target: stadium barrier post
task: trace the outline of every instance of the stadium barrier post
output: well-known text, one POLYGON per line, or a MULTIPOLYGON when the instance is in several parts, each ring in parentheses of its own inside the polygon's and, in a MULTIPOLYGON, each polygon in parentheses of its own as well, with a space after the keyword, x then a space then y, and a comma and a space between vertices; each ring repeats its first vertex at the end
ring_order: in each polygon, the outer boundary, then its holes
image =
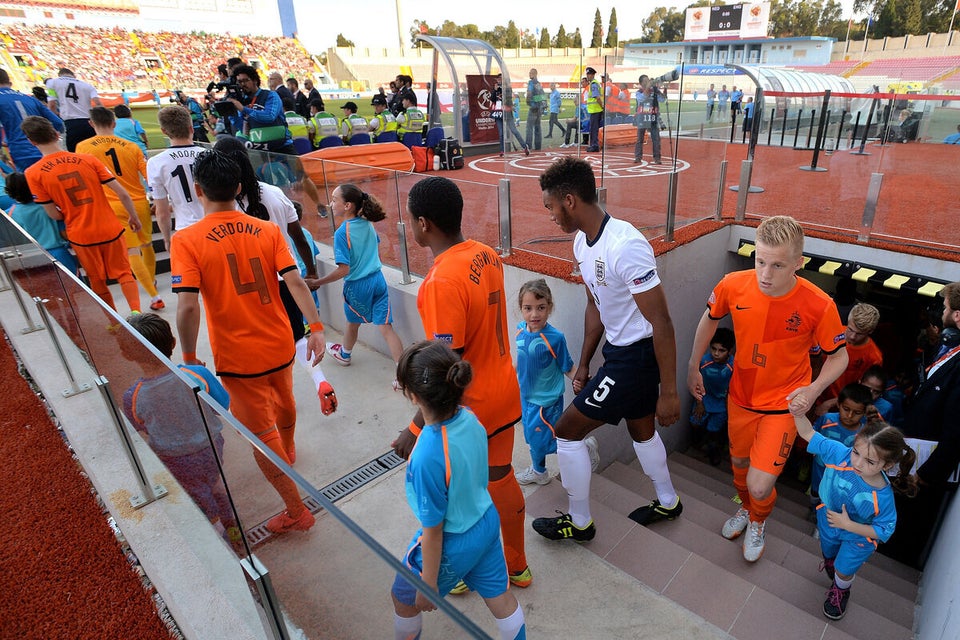
POLYGON ((502 257, 506 257, 511 255, 512 243, 512 234, 511 183, 509 178, 500 178, 498 186, 498 200, 499 220, 500 242, 499 252, 502 257))
POLYGON ((29 326, 21 328, 21 334, 27 334, 41 330, 45 327, 35 324, 27 309, 21 296, 20 290, 15 285, 7 264, 7 260, 18 257, 16 253, 11 253, 7 252, 0 255, 0 268, 2 268, 4 279, 8 282, 20 309, 29 326))
POLYGON ((870 153, 865 151, 865 147, 872 119, 876 109, 876 107, 879 102, 879 98, 876 98, 871 101, 871 107, 868 113, 868 117, 863 130, 860 146, 858 151, 852 153, 856 155, 870 155, 870 153))
POLYGON ((735 138, 736 126, 737 120, 736 113, 732 113, 731 115, 730 132, 729 143, 733 145, 735 138))
MULTIPOLYGON (((57 354, 66 372, 70 384, 70 388, 62 390, 61 395, 66 398, 88 391, 92 388, 90 384, 86 383, 78 384, 78 383, 69 365, 64 352, 56 335, 56 331, 48 331, 57 354)), ((47 313, 45 305, 49 300, 34 296, 33 300, 36 305, 43 324, 49 328, 53 326, 47 313)))
POLYGON ((875 217, 878 200, 884 174, 882 173, 872 173, 868 189, 860 230, 858 234, 858 242, 863 243, 869 241, 875 217))
POLYGON ((798 143, 799 135, 799 131, 801 124, 802 117, 804 109, 802 107, 797 114, 794 139, 792 147, 796 150, 798 143))
POLYGON ((787 128, 787 122, 789 107, 785 107, 783 116, 782 121, 781 129, 780 146, 784 146, 785 139, 785 135, 787 128))
POLYGON ((722 217, 722 212, 723 198, 725 190, 724 188, 728 163, 729 162, 725 159, 720 162, 719 183, 715 213, 715 219, 719 221, 722 217))
POLYGON ((828 170, 818 166, 818 161, 820 152, 825 140, 825 132, 829 117, 829 111, 828 107, 832 91, 828 89, 824 91, 823 105, 821 109, 821 114, 817 130, 817 135, 814 147, 812 159, 810 165, 800 167, 801 170, 817 172, 824 172, 828 170))
POLYGON ((844 109, 841 114, 841 116, 838 127, 837 132, 835 143, 834 151, 838 151, 841 142, 842 132, 846 117, 848 113, 846 109, 844 109))
POLYGON ((770 122, 771 124, 768 128, 767 146, 770 146, 771 144, 773 129, 773 124, 775 121, 775 107, 772 107, 771 110, 770 122))
POLYGON ((251 554, 239 561, 250 581, 254 584, 258 598, 255 599, 261 608, 265 618, 264 622, 265 630, 271 640, 289 640, 284 618, 268 571, 255 555, 251 554))
POLYGON ((670 243, 674 242, 674 236, 676 221, 677 178, 678 175, 676 171, 671 171, 668 180, 668 196, 666 218, 665 241, 670 243))
POLYGON ((883 132, 880 138, 880 143, 885 146, 889 140, 890 130, 889 123, 893 109, 893 99, 891 98, 884 109, 883 124, 883 132))
POLYGON ((814 124, 816 117, 817 110, 813 109, 811 112, 809 126, 804 149, 809 149, 812 137, 814 124))
POLYGON ((136 476, 140 489, 140 493, 129 497, 129 503, 134 510, 139 509, 167 495, 167 489, 160 483, 155 484, 151 483, 128 430, 115 403, 106 377, 101 375, 96 380, 96 384, 107 407, 123 446, 124 451, 136 476))
POLYGON ((858 136, 861 116, 861 112, 858 111, 856 115, 855 121, 851 133, 849 144, 850 148, 852 148, 854 143, 858 136))
POLYGON ((749 193, 761 193, 765 191, 763 187, 751 185, 753 165, 757 140, 759 135, 763 109, 763 89, 758 85, 754 101, 756 114, 751 121, 751 136, 747 153, 747 159, 741 162, 740 184, 729 186, 730 190, 738 193, 738 198, 736 212, 736 219, 741 222, 745 216, 746 203, 749 193))

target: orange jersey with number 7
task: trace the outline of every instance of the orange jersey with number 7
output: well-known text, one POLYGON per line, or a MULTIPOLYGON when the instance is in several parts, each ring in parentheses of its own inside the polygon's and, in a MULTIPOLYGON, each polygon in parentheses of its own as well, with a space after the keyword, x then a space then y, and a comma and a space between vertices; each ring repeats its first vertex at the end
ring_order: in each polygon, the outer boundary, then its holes
POLYGON ((489 434, 517 421, 521 413, 519 385, 511 357, 508 329, 502 264, 496 251, 471 239, 452 246, 437 256, 418 293, 417 307, 423 323, 426 339, 446 342, 451 348, 462 351, 463 358, 473 366, 473 379, 464 396, 463 404, 471 408, 489 434))
POLYGON ((120 237, 123 227, 113 212, 102 185, 116 179, 103 164, 93 156, 63 151, 45 156, 26 170, 25 175, 37 204, 55 203, 63 215, 67 236, 71 243, 83 246, 102 244, 120 237))
POLYGON ((792 290, 783 296, 771 297, 759 290, 755 269, 727 274, 716 286, 708 301, 710 318, 719 319, 729 314, 733 321, 737 350, 729 392, 730 401, 744 408, 762 412, 787 412, 787 394, 811 383, 812 374, 809 353, 811 346, 818 345, 828 356, 845 346, 844 326, 840 321, 836 305, 824 292, 805 279, 798 277, 792 290))
POLYGON ((208 213, 203 219, 174 235, 171 244, 171 272, 173 293, 193 292, 202 294, 211 346, 218 375, 246 377, 269 374, 286 366, 293 360, 295 349, 288 319, 280 298, 277 276, 297 267, 280 229, 272 222, 260 220, 238 211, 208 213))

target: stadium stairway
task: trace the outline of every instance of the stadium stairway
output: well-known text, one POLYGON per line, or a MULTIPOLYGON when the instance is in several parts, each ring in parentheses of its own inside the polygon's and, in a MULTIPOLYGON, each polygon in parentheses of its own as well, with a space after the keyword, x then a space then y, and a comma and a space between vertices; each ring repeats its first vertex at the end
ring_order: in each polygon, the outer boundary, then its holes
MULTIPOLYGON (((625 515, 656 497, 651 481, 642 473, 636 459, 629 465, 616 461, 591 479, 592 513, 597 527, 597 536, 583 547, 684 608, 740 640, 776 637, 780 640, 838 639, 903 640, 911 638, 920 572, 875 553, 856 576, 845 618, 831 622, 820 613, 830 581, 819 569, 821 558, 818 541, 812 536, 816 526, 807 519, 808 498, 798 490, 778 486, 778 505, 767 524, 765 553, 759 561, 751 565, 742 558, 741 539, 730 542, 718 534, 723 523, 736 509, 731 474, 677 451, 668 457, 672 479, 685 507, 681 517, 644 528, 625 515)), ((527 496, 527 518, 554 515, 555 508, 567 508, 566 493, 557 479, 527 496)))

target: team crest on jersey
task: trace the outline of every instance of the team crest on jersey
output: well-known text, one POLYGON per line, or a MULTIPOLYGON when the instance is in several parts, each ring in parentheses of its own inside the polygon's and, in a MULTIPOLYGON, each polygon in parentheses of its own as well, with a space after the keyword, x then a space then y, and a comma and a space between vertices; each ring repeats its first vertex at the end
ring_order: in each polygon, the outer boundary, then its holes
POLYGON ((598 285, 605 285, 605 263, 601 260, 595 260, 595 275, 598 285))
POLYGON ((802 319, 800 315, 796 310, 791 315, 786 322, 786 330, 792 332, 798 332, 800 328, 802 323, 802 319))
POLYGON ((453 340, 453 334, 434 334, 434 340, 448 344, 452 344, 453 340))

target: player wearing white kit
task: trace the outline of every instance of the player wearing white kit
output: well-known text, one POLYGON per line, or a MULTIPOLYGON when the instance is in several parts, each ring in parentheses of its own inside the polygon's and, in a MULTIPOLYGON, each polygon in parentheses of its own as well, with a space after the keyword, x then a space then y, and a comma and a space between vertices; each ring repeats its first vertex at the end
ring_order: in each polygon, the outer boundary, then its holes
POLYGON ((72 71, 66 68, 61 68, 58 73, 58 77, 47 80, 46 85, 50 97, 49 102, 49 108, 63 120, 65 125, 67 150, 74 153, 77 143, 95 136, 95 132, 89 122, 89 117, 91 106, 103 106, 95 88, 88 83, 77 79, 72 71))
POLYGON ((158 224, 165 246, 169 251, 172 229, 171 218, 175 218, 177 229, 183 229, 204 217, 203 207, 194 193, 193 166, 196 156, 205 149, 194 144, 192 122, 190 112, 182 106, 167 106, 158 111, 158 119, 162 133, 169 138, 171 146, 148 160, 147 165, 148 184, 152 191, 158 224))

